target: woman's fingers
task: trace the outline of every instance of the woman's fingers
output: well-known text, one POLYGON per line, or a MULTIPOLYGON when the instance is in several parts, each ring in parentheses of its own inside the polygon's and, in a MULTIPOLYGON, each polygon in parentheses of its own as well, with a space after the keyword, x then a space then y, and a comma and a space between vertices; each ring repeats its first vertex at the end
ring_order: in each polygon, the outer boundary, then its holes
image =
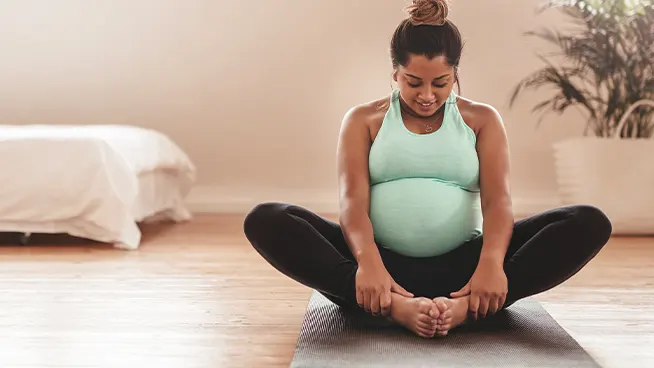
POLYGON ((357 287, 356 296, 357 303, 362 309, 364 306, 364 295, 362 291, 358 288, 357 287))
POLYGON ((371 313, 376 316, 380 314, 380 298, 381 294, 377 291, 373 291, 372 293, 371 300, 371 313))
POLYGON ((364 291, 364 310, 369 313, 371 312, 371 293, 368 291, 364 291))
POLYGON ((387 316, 390 314, 391 300, 391 294, 390 290, 386 290, 381 294, 380 301, 380 306, 382 315, 387 316))

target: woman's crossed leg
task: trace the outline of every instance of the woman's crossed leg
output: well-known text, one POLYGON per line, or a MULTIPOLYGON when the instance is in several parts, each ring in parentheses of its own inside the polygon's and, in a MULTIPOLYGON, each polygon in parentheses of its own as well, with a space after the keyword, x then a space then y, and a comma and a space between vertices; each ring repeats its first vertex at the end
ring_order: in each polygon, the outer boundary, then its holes
MULTIPOLYGON (((340 226, 302 207, 290 204, 269 202, 258 205, 247 215, 244 224, 245 235, 258 253, 280 272, 308 287, 315 289, 340 306, 348 309, 359 308, 356 296, 356 276, 358 265, 348 246, 340 226)), ((518 300, 551 289, 572 277, 594 257, 607 242, 611 234, 611 224, 607 217, 595 207, 580 205, 556 208, 516 222, 504 262, 504 269, 508 282, 508 293, 504 308, 518 300)), ((483 236, 478 236, 446 254, 434 257, 416 258, 403 256, 379 246, 379 251, 385 266, 396 282, 416 296, 411 298, 392 292, 391 319, 423 337, 445 334, 468 319, 470 295, 452 299, 451 294, 467 283, 475 270, 483 244, 483 236)), ((486 311, 479 311, 482 318, 486 311)))

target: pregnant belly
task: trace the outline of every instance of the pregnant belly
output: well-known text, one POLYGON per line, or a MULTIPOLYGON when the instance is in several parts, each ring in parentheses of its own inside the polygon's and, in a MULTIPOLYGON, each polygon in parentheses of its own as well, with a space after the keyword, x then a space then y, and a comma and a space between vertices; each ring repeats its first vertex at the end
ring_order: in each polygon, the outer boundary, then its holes
POLYGON ((416 179, 412 178, 393 181, 371 186, 370 216, 374 231, 375 239, 379 245, 403 255, 415 257, 428 257, 447 253, 470 239, 481 234, 482 228, 482 218, 478 193, 472 193, 455 186, 431 179, 416 179))

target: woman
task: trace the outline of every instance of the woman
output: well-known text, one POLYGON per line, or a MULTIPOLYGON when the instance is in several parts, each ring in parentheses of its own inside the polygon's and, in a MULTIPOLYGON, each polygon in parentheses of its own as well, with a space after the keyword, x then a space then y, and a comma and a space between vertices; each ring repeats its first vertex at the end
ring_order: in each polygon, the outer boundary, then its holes
POLYGON ((391 319, 422 337, 443 336, 459 325, 488 317, 518 300, 547 290, 569 279, 597 254, 609 239, 612 229, 608 218, 596 207, 580 205, 557 208, 514 223, 509 185, 509 157, 507 139, 501 118, 493 107, 457 96, 452 87, 458 81, 458 68, 462 50, 462 39, 457 27, 449 20, 447 0, 415 0, 408 9, 409 17, 400 23, 391 39, 391 55, 397 89, 388 97, 353 107, 343 118, 337 150, 340 190, 340 223, 331 222, 301 207, 283 203, 264 203, 255 207, 245 218, 244 231, 254 248, 276 269, 295 280, 320 292, 332 301, 345 308, 361 308, 369 313, 391 319))

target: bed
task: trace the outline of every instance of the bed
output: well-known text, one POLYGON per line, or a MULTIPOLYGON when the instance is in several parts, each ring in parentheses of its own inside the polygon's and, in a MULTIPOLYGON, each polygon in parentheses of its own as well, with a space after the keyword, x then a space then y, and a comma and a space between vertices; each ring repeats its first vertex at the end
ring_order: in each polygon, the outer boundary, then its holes
POLYGON ((163 133, 154 130, 131 126, 115 125, 75 126, 59 125, 0 125, 0 169, 3 175, 0 181, 0 231, 26 233, 62 233, 111 244, 120 249, 137 250, 142 239, 138 223, 167 220, 175 222, 187 221, 192 217, 185 205, 185 198, 191 190, 196 177, 196 168, 185 152, 163 133))

